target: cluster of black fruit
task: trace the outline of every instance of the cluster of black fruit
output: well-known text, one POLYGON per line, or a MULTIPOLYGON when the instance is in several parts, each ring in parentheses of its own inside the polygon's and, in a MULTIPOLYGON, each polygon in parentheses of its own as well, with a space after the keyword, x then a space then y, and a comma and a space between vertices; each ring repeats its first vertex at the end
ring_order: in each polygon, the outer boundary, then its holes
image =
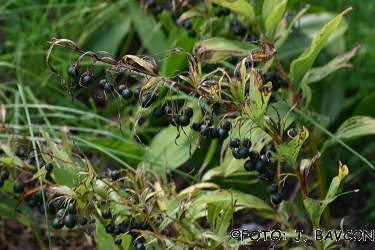
POLYGON ((272 82, 272 85, 273 91, 277 91, 281 87, 288 87, 288 85, 284 78, 283 78, 281 73, 279 72, 281 71, 277 71, 274 73, 269 73, 263 76, 263 79, 265 84, 268 82, 272 82))
POLYGON ((149 9, 152 13, 157 14, 162 12, 164 8, 163 9, 163 5, 159 4, 154 0, 149 0, 147 1, 147 5, 148 11, 149 9))
POLYGON ((211 116, 206 116, 203 121, 195 121, 192 125, 192 129, 195 131, 199 132, 201 136, 210 138, 211 139, 226 139, 229 135, 229 131, 231 130, 232 126, 230 122, 228 121, 224 121, 220 124, 219 128, 215 128, 211 126, 213 125, 213 120, 211 116))
MULTIPOLYGON (((149 226, 147 222, 139 223, 134 223, 130 220, 124 220, 124 221, 117 225, 117 227, 116 228, 112 221, 110 224, 109 224, 105 226, 105 229, 108 234, 112 234, 116 236, 114 241, 116 245, 120 245, 122 242, 121 237, 119 237, 119 235, 124 234, 129 234, 131 235, 133 239, 133 243, 134 247, 138 250, 143 250, 145 249, 144 242, 145 239, 137 233, 131 232, 131 230, 148 230, 149 226)), ((109 210, 103 210, 102 213, 102 217, 106 219, 110 219, 111 217, 110 212, 106 212, 109 210)))
POLYGON ((277 205, 281 203, 283 199, 283 195, 278 192, 278 186, 273 182, 275 178, 275 174, 273 170, 269 169, 269 167, 272 163, 268 156, 266 151, 264 154, 259 154, 255 151, 250 151, 251 145, 251 140, 247 138, 241 140, 237 138, 231 138, 229 144, 232 149, 232 154, 234 158, 239 159, 247 159, 244 164, 244 169, 250 172, 254 171, 258 172, 260 179, 272 183, 269 187, 268 190, 271 195, 271 200, 273 204, 277 205))
POLYGON ((161 118, 166 115, 169 119, 170 124, 174 126, 180 126, 185 127, 189 125, 194 113, 193 109, 190 107, 185 107, 181 112, 181 114, 176 113, 171 106, 167 105, 165 105, 154 108, 153 112, 153 116, 157 118, 161 118))
POLYGON ((214 12, 215 16, 219 17, 222 16, 228 16, 230 13, 230 9, 228 8, 222 7, 220 7, 214 10, 216 11, 214 12))
MULTIPOLYGON (((25 188, 23 183, 19 182, 15 182, 13 186, 13 191, 16 193, 23 193, 25 188)), ((9 172, 6 170, 2 170, 0 176, 0 188, 4 185, 5 181, 9 179, 9 172)))
POLYGON ((192 26, 191 22, 189 21, 184 21, 182 25, 188 32, 189 37, 194 38, 196 37, 196 33, 192 26))
POLYGON ((242 24, 237 20, 233 20, 230 25, 230 29, 233 34, 233 35, 241 37, 241 40, 245 42, 250 42, 258 40, 258 35, 254 32, 249 24, 242 24))

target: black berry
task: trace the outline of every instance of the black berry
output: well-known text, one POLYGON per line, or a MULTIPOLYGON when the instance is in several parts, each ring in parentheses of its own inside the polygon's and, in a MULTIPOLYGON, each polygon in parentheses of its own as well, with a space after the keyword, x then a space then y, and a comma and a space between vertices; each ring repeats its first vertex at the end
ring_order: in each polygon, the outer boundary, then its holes
POLYGON ((177 126, 179 123, 179 118, 178 114, 172 114, 174 115, 170 117, 170 124, 174 126, 177 126))
POLYGON ((83 226, 87 224, 88 222, 86 218, 80 218, 79 220, 79 224, 83 226))
POLYGON ((26 201, 28 205, 30 208, 34 208, 38 206, 38 202, 33 196, 28 198, 27 197, 26 201))
POLYGON ((118 88, 118 92, 120 93, 124 92, 122 91, 126 89, 126 86, 122 84, 123 85, 119 85, 118 88))
POLYGON ((240 143, 240 139, 236 138, 231 138, 229 144, 230 147, 233 148, 238 148, 240 143))
POLYGON ((121 92, 122 97, 126 100, 130 100, 133 96, 133 94, 132 90, 131 90, 127 88, 125 89, 121 92))
POLYGON ((107 81, 105 80, 107 79, 101 79, 98 84, 99 89, 104 90, 104 87, 107 81))
POLYGON ((116 237, 114 241, 114 242, 116 245, 120 245, 122 242, 122 240, 118 237, 116 237))
POLYGON ((256 170, 255 166, 255 162, 252 160, 247 160, 244 164, 244 169, 247 171, 254 171, 256 170))
POLYGON ((111 211, 109 209, 106 209, 102 210, 102 217, 105 219, 110 219, 112 216, 111 211))
POLYGON ((190 117, 188 115, 182 114, 184 115, 179 116, 178 120, 178 124, 185 127, 186 125, 187 127, 190 123, 190 117))
POLYGON ((69 65, 68 71, 68 75, 72 77, 74 77, 78 76, 79 72, 79 67, 75 65, 71 65, 70 67, 69 65))
POLYGON ((251 141, 249 138, 245 138, 242 143, 242 146, 248 148, 248 149, 251 148, 251 144, 252 146, 251 141))
POLYGON ((256 172, 257 170, 260 174, 265 172, 267 170, 266 167, 266 163, 263 161, 256 161, 255 168, 256 166, 256 172))
POLYGON ((268 191, 270 194, 274 194, 278 192, 278 188, 277 184, 274 183, 272 184, 268 187, 268 191))
POLYGON ((139 95, 140 95, 141 88, 136 88, 133 93, 135 98, 138 99, 139 99, 139 95))
POLYGON ((107 93, 112 93, 114 90, 114 85, 110 82, 106 82, 104 86, 104 91, 107 93))
POLYGON ((16 182, 13 187, 14 192, 17 193, 23 193, 24 191, 24 184, 20 182, 16 182))
POLYGON ((135 246, 136 250, 145 250, 145 247, 143 243, 141 242, 137 243, 135 246))
POLYGON ((228 8, 223 7, 225 8, 221 8, 221 11, 222 15, 227 16, 230 14, 230 9, 228 8))
POLYGON ((48 163, 47 165, 46 163, 45 169, 48 171, 52 171, 53 169, 53 164, 52 163, 48 163))
POLYGON ((192 27, 192 26, 191 22, 187 21, 186 20, 183 24, 183 26, 186 30, 190 30, 192 27))
POLYGON ((7 170, 3 170, 1 173, 1 177, 0 178, 5 181, 6 180, 9 178, 9 172, 7 170))
POLYGON ((153 111, 153 116, 156 118, 160 118, 164 116, 164 112, 163 108, 159 107, 156 107, 153 111))
POLYGON ((222 128, 228 131, 230 131, 232 127, 232 125, 229 121, 225 121, 220 124, 220 128, 222 128))
POLYGON ((188 116, 188 117, 192 118, 194 113, 193 109, 191 107, 187 107, 183 110, 183 114, 188 116))
POLYGON ((88 73, 83 77, 81 82, 83 86, 87 86, 91 84, 93 81, 93 74, 90 72, 88 73))
POLYGON ((64 224, 67 228, 71 229, 75 227, 77 223, 77 221, 75 215, 71 214, 67 214, 64 218, 64 224))
POLYGON ((218 137, 218 130, 215 128, 209 128, 209 134, 208 136, 212 139, 217 139, 218 137))
POLYGON ((105 229, 106 233, 111 234, 112 234, 114 230, 114 226, 111 224, 109 224, 105 226, 105 229))
POLYGON ((283 199, 283 195, 279 193, 276 193, 271 196, 271 200, 273 204, 277 205, 281 203, 283 199))
POLYGON ((76 212, 76 202, 74 201, 72 201, 68 204, 67 209, 69 214, 75 214, 76 212))
POLYGON ((195 33, 194 28, 193 30, 192 28, 188 30, 188 33, 189 37, 194 38, 196 37, 196 31, 195 33))
POLYGON ((222 128, 218 129, 218 138, 222 139, 226 139, 229 135, 228 131, 222 128))
POLYGON ((199 131, 201 125, 200 121, 195 121, 192 125, 192 129, 195 131, 199 131))
POLYGON ((110 175, 112 180, 115 181, 119 179, 120 178, 120 174, 118 170, 114 170, 110 173, 112 174, 110 175))
POLYGON ((248 157, 249 153, 249 152, 248 148, 244 147, 240 147, 239 149, 238 147, 238 152, 242 159, 246 159, 248 157))
POLYGON ((53 228, 58 230, 63 228, 64 224, 64 223, 60 218, 56 217, 52 222, 52 226, 53 228))
POLYGON ((241 159, 242 157, 242 155, 238 152, 239 148, 234 148, 232 151, 232 153, 233 157, 237 159, 241 159))

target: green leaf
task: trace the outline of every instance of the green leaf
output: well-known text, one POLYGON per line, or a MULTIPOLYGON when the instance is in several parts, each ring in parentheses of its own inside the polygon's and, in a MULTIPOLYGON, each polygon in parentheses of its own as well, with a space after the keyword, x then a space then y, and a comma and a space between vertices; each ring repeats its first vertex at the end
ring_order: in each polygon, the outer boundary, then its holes
POLYGON ((344 68, 349 68, 353 67, 351 65, 346 63, 346 62, 352 58, 363 45, 362 44, 358 44, 350 51, 345 53, 338 56, 333 59, 328 63, 322 67, 317 68, 313 68, 307 72, 303 80, 303 82, 310 83, 316 82, 322 79, 331 73, 339 69, 344 68))
POLYGON ((275 33, 279 23, 283 16, 285 12, 286 6, 288 2, 287 0, 265 0, 263 4, 263 9, 262 13, 266 31, 268 37, 270 41, 274 41, 275 33))
POLYGON ((307 199, 303 200, 304 205, 309 214, 313 224, 314 229, 318 229, 321 216, 327 205, 337 198, 335 195, 339 187, 342 180, 347 176, 349 172, 347 167, 346 165, 342 165, 341 161, 340 163, 338 176, 334 177, 331 182, 330 186, 325 199, 323 200, 315 200, 311 198, 308 197, 307 199))
POLYGON ((323 27, 315 36, 310 46, 310 48, 303 52, 297 59, 293 60, 290 67, 290 71, 292 80, 297 87, 299 87, 306 73, 310 69, 319 53, 327 41, 329 37, 338 25, 343 17, 350 11, 353 9, 350 7, 337 16, 323 27))
POLYGON ((375 102, 375 91, 365 97, 356 107, 353 113, 354 116, 368 116, 375 117, 375 108, 374 110, 373 105, 375 102))
POLYGON ((8 157, 4 157, 0 158, 0 162, 5 163, 3 164, 11 165, 13 164, 21 168, 25 168, 26 169, 31 168, 29 169, 34 169, 32 166, 28 165, 18 157, 14 154, 13 154, 11 149, 8 145, 0 143, 0 147, 8 157))
POLYGON ((308 137, 309 136, 309 132, 304 126, 303 130, 302 130, 298 128, 291 130, 287 131, 291 133, 295 133, 291 140, 280 145, 279 146, 280 153, 285 159, 285 161, 289 163, 293 168, 295 171, 298 167, 297 162, 297 158, 299 154, 299 152, 304 142, 308 137))
POLYGON ((323 145, 324 148, 329 147, 337 143, 336 138, 342 141, 346 141, 355 139, 361 137, 372 134, 375 134, 375 120, 373 117, 359 116, 353 116, 348 119, 341 124, 341 125, 335 133, 336 139, 330 139, 325 141, 323 145))
POLYGON ((256 17, 255 14, 253 7, 250 5, 248 1, 242 0, 212 0, 212 2, 223 7, 229 8, 229 9, 242 15, 246 17, 248 22, 252 23, 253 22, 254 22, 256 17))
POLYGON ((45 140, 48 146, 48 152, 46 146, 39 142, 38 145, 40 150, 42 154, 41 154, 45 162, 51 162, 54 166, 51 176, 57 184, 65 185, 71 188, 75 187, 85 176, 79 176, 78 173, 87 171, 81 165, 74 162, 72 158, 65 151, 61 150, 59 146, 51 140, 49 134, 40 128, 39 130, 41 134, 45 140))
POLYGON ((181 15, 176 21, 177 24, 180 25, 184 25, 182 24, 190 19, 198 17, 207 17, 204 14, 204 12, 195 10, 196 9, 191 9, 187 11, 186 11, 182 14, 181 15))
POLYGON ((215 37, 196 42, 194 46, 193 51, 194 56, 201 62, 212 64, 220 63, 219 62, 228 58, 233 55, 238 56, 248 56, 249 52, 256 47, 256 45, 237 41, 230 40, 223 38, 215 37))

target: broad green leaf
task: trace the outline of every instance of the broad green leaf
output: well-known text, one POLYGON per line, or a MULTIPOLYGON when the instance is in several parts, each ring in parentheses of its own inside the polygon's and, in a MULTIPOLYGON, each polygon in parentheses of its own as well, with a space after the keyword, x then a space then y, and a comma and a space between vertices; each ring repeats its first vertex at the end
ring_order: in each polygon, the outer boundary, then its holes
POLYGON ((233 11, 238 13, 246 17, 248 22, 252 23, 253 22, 254 22, 256 17, 255 14, 253 7, 250 5, 248 1, 244 0, 212 0, 212 2, 223 7, 226 7, 233 11))
POLYGON ((230 40, 223 38, 215 37, 196 42, 194 46, 193 51, 194 56, 201 62, 212 64, 220 63, 219 62, 228 58, 233 55, 238 56, 248 56, 252 49, 256 48, 256 45, 237 41, 230 40))
POLYGON ((190 19, 197 17, 201 17, 205 18, 204 12, 200 11, 198 11, 195 9, 191 9, 187 11, 186 11, 177 19, 176 23, 179 25, 184 25, 182 24, 190 19))
POLYGON ((297 158, 299 154, 299 152, 304 142, 308 137, 309 136, 309 132, 304 126, 303 130, 302 130, 298 128, 289 130, 288 133, 292 138, 289 141, 279 145, 280 154, 285 160, 287 162, 296 170, 298 166, 297 163, 297 158))
POLYGON ((291 76, 292 80, 297 87, 299 87, 306 73, 310 69, 319 53, 327 41, 329 37, 338 25, 343 17, 350 11, 353 9, 350 7, 337 16, 323 27, 315 36, 309 48, 300 55, 300 57, 292 61, 290 68, 291 76))
MULTIPOLYGON (((361 116, 354 116, 344 121, 338 129, 335 134, 336 138, 340 139, 342 141, 346 141, 351 140, 368 135, 373 134, 375 134, 375 120, 373 117, 361 116)), ((323 145, 323 148, 329 147, 337 143, 336 139, 331 138, 331 139, 325 141, 323 145)))
POLYGON ((47 147, 41 143, 38 143, 39 149, 41 150, 42 154, 41 154, 45 162, 51 162, 54 166, 53 173, 52 171, 51 176, 57 184, 65 185, 71 188, 75 187, 85 176, 83 175, 79 175, 80 172, 84 172, 88 171, 81 166, 81 165, 74 162, 72 158, 65 151, 61 150, 59 146, 51 140, 49 134, 40 128, 39 130, 46 142, 50 151, 47 151, 47 147))
POLYGON ((322 79, 331 73, 341 68, 349 68, 353 67, 349 64, 347 64, 347 61, 351 59, 363 45, 361 44, 357 44, 352 50, 338 56, 333 59, 328 63, 322 67, 310 69, 306 74, 303 80, 303 82, 310 83, 316 82, 322 79))
POLYGON ((308 212, 313 224, 314 229, 318 229, 321 216, 327 205, 337 198, 335 195, 339 187, 342 180, 347 176, 349 172, 347 166, 342 164, 340 161, 339 167, 339 171, 338 176, 334 177, 331 182, 330 186, 325 199, 323 200, 315 200, 309 197, 303 201, 305 207, 308 212))
POLYGON ((368 116, 375 117, 375 110, 373 107, 373 106, 375 102, 375 91, 371 93, 364 98, 363 99, 356 107, 353 113, 354 116, 368 116))
POLYGON ((266 31, 268 37, 270 41, 274 41, 275 33, 279 23, 283 16, 285 11, 288 0, 265 0, 263 4, 263 13, 262 13, 266 31))
MULTIPOLYGON (((177 128, 171 125, 162 130, 154 137, 149 146, 151 157, 147 151, 144 155, 144 158, 151 162, 155 164, 143 163, 157 173, 161 174, 162 170, 161 166, 166 166, 170 171, 179 167, 190 158, 189 149, 192 155, 195 152, 196 148, 195 140, 186 136, 182 131, 178 139, 176 139, 177 133, 177 128)), ((186 132, 189 133, 189 129, 186 129, 186 132)))

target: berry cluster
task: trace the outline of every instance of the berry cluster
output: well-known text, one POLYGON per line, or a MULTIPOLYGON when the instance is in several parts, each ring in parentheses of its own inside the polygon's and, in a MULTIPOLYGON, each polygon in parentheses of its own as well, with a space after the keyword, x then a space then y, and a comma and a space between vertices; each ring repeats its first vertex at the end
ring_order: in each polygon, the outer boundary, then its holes
POLYGON ((233 35, 241 37, 241 40, 245 42, 250 42, 258 40, 258 35, 254 32, 252 30, 251 26, 248 24, 244 24, 242 25, 238 20, 234 20, 231 22, 230 29, 232 31, 233 35))
POLYGON ((288 87, 288 85, 284 78, 283 78, 281 73, 279 72, 281 71, 277 71, 274 73, 270 73, 263 76, 264 83, 271 82, 272 84, 273 91, 277 91, 281 87, 288 87))
POLYGON ((175 113, 172 107, 168 105, 163 105, 165 106, 160 106, 155 108, 153 111, 153 116, 157 118, 160 118, 164 116, 164 115, 168 117, 169 119, 170 124, 174 126, 180 126, 185 127, 189 125, 194 113, 193 109, 190 107, 186 107, 182 110, 181 110, 180 114, 175 113))
POLYGON ((157 14, 162 12, 164 8, 163 9, 163 5, 159 4, 154 0, 148 0, 147 5, 147 7, 152 13, 157 14))
POLYGON ((230 14, 230 10, 229 8, 221 7, 219 9, 218 7, 215 11, 215 16, 219 17, 222 16, 228 16, 230 14))
POLYGON ((225 121, 221 123, 219 129, 212 127, 213 123, 213 120, 211 116, 206 116, 203 121, 195 121, 192 125, 192 129, 195 131, 199 132, 201 136, 210 138, 211 139, 226 139, 229 135, 229 131, 231 130, 232 126, 230 122, 229 121, 225 121))
POLYGON ((196 37, 196 33, 192 26, 191 22, 187 21, 185 21, 182 25, 188 32, 189 37, 194 38, 196 37))
MULTIPOLYGON (((149 226, 147 222, 139 223, 134 223, 130 220, 127 220, 127 219, 122 222, 116 226, 115 226, 113 222, 105 226, 105 229, 108 234, 112 234, 116 236, 114 243, 119 246, 122 242, 121 237, 118 235, 125 234, 129 234, 132 236, 133 240, 133 246, 138 250, 143 250, 145 249, 144 242, 145 239, 140 235, 136 233, 132 232, 132 230, 148 230, 149 226)), ((109 219, 111 217, 104 217, 103 211, 102 213, 102 217, 105 218, 109 219)))
MULTIPOLYGON (((245 159, 248 157, 250 158, 244 162, 244 169, 250 172, 254 171, 258 172, 260 179, 269 182, 273 182, 275 178, 275 174, 273 170, 269 169, 273 162, 269 159, 269 155, 267 153, 259 154, 255 151, 249 151, 250 146, 251 148, 251 143, 249 139, 244 139, 241 145, 239 138, 234 138, 230 140, 230 145, 233 149, 233 156, 237 159, 245 159), (249 143, 244 146, 244 142, 249 142, 249 143)), ((271 195, 271 200, 273 204, 277 205, 281 203, 283 198, 282 194, 278 192, 278 187, 274 182, 269 186, 268 190, 271 195)))

